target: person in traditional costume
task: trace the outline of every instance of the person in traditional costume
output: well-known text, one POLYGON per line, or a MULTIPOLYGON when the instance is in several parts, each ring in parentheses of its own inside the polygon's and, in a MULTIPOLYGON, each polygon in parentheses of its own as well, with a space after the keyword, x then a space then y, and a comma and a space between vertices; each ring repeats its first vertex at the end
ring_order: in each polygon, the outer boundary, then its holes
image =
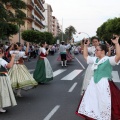
MULTIPOLYGON (((87 88, 88 85, 90 81, 91 76, 92 78, 93 72, 94 71, 91 71, 92 64, 89 64, 85 72, 85 74, 82 87, 81 92, 81 96, 87 88)), ((94 57, 95 55, 95 51, 96 47, 100 44, 99 39, 99 38, 95 36, 91 38, 92 46, 90 47, 88 47, 88 52, 89 56, 94 57)), ((110 46, 108 49, 107 56, 110 56, 111 52, 110 46)), ((106 41, 107 48, 109 45, 106 41)), ((88 46, 89 46, 89 45, 88 44, 88 46)))
POLYGON ((16 54, 11 54, 11 61, 9 63, 5 61, 2 57, 4 56, 4 53, 2 48, 0 48, 0 113, 6 113, 7 111, 3 109, 3 108, 11 106, 13 106, 17 105, 13 91, 11 86, 11 82, 9 77, 8 75, 8 71, 7 69, 12 67, 14 63, 15 55, 16 54))
MULTIPOLYGON (((85 77, 84 75, 83 83, 81 91, 81 96, 87 88, 88 85, 90 81, 90 77, 92 77, 93 71, 91 71, 92 64, 89 64, 85 72, 85 77)), ((95 52, 96 46, 100 45, 99 44, 99 40, 98 37, 93 37, 91 38, 92 46, 90 47, 88 47, 88 52, 89 56, 93 57, 94 55, 95 57, 95 52)), ((83 41, 84 41, 84 40, 83 39, 83 41)), ((83 43, 84 45, 84 42, 83 43)), ((88 44, 88 46, 89 46, 89 45, 88 44)))
POLYGON ((36 86, 37 85, 39 84, 37 83, 29 72, 26 66, 24 65, 23 56, 26 56, 24 55, 28 52, 29 44, 28 42, 27 45, 26 52, 24 51, 20 51, 21 46, 17 44, 14 44, 13 48, 14 49, 10 51, 10 55, 11 54, 15 53, 16 54, 13 67, 9 70, 8 74, 10 77, 11 82, 12 86, 12 88, 15 90, 13 91, 17 91, 16 96, 21 97, 22 97, 21 93, 21 89, 26 90, 30 89, 36 86))
POLYGON ((112 66, 113 66, 117 65, 120 59, 120 46, 118 42, 119 37, 116 34, 116 39, 115 39, 111 41, 115 44, 116 50, 116 55, 111 57, 106 56, 107 50, 107 49, 106 45, 98 45, 95 50, 95 56, 97 57, 92 57, 88 56, 88 52, 87 47, 89 43, 88 41, 86 45, 84 42, 84 48, 83 55, 85 59, 86 59, 88 64, 93 64, 92 67, 93 75, 87 88, 82 97, 80 101, 80 103, 76 112, 76 114, 86 119, 87 120, 119 120, 120 118, 120 91, 117 87, 112 80, 112 74, 111 76, 112 70, 112 66))
POLYGON ((39 83, 42 84, 46 83, 52 80, 53 80, 53 71, 51 66, 47 58, 47 56, 49 52, 49 51, 51 48, 51 46, 49 46, 49 47, 46 51, 47 43, 44 41, 42 41, 40 46, 41 46, 39 49, 39 55, 38 60, 36 65, 35 70, 33 74, 34 79, 39 83))

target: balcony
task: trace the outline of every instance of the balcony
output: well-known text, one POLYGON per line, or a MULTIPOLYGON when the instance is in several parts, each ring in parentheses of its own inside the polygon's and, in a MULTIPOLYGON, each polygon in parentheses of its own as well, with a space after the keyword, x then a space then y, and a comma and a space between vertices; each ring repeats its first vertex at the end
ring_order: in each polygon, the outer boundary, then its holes
POLYGON ((26 19, 31 22, 34 21, 34 16, 32 15, 27 15, 26 19))
POLYGON ((42 11, 44 12, 45 10, 41 2, 41 0, 35 0, 35 2, 34 0, 35 4, 37 4, 42 11))
POLYGON ((28 8, 31 10, 34 8, 34 2, 33 4, 32 0, 27 0, 27 4, 26 2, 28 8))
POLYGON ((41 21, 35 17, 35 24, 41 28, 45 28, 45 27, 41 21))
POLYGON ((45 20, 45 18, 41 12, 38 8, 38 7, 35 6, 35 14, 41 18, 41 19, 45 20))

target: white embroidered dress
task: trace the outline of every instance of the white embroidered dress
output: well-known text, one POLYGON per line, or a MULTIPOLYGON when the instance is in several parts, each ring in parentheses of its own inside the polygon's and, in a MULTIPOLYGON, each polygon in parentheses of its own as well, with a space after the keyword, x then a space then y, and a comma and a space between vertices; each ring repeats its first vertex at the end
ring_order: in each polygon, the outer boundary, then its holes
MULTIPOLYGON (((111 120, 111 98, 110 89, 109 85, 108 78, 103 77, 98 83, 96 83, 94 82, 94 78, 92 77, 90 81, 90 83, 87 88, 83 97, 80 105, 78 109, 78 114, 82 114, 91 118, 98 120, 111 120)), ((87 59, 88 64, 92 64, 95 63, 96 57, 90 57, 90 55, 87 59)), ((114 66, 114 65, 118 64, 115 61, 115 57, 110 57, 106 58, 109 59, 110 64, 114 66)), ((97 68, 96 64, 95 67, 91 67, 94 69, 98 69, 97 68)), ((102 60, 103 64, 105 63, 102 60)))

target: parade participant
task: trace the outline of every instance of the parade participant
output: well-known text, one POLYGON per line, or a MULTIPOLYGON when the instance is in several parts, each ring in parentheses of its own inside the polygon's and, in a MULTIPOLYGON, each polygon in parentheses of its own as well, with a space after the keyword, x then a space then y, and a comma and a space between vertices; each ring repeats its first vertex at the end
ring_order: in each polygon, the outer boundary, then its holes
MULTIPOLYGON (((91 77, 93 73, 92 74, 91 68, 92 64, 89 64, 86 70, 84 78, 82 87, 81 92, 81 96, 83 94, 87 87, 89 83, 90 79, 90 77, 91 77)), ((88 52, 89 56, 93 56, 91 57, 95 56, 95 52, 96 46, 100 45, 99 44, 99 40, 98 37, 93 37, 91 38, 92 44, 92 46, 91 47, 88 47, 88 52)), ((89 44, 87 45, 89 46, 89 44)), ((84 43, 83 42, 83 44, 84 44, 84 43)))
POLYGON ((111 57, 106 56, 107 50, 107 49, 106 45, 98 45, 95 50, 95 56, 97 57, 92 57, 88 56, 88 52, 87 47, 89 43, 89 42, 86 44, 84 44, 84 48, 83 55, 85 59, 86 59, 88 64, 92 64, 93 75, 87 88, 81 100, 78 108, 76 112, 76 114, 80 115, 81 116, 87 120, 93 120, 91 119, 98 120, 116 120, 120 119, 120 102, 119 104, 120 98, 120 91, 117 87, 113 82, 111 72, 112 74, 112 66, 117 65, 120 59, 120 46, 118 42, 119 37, 117 35, 116 37, 113 41, 113 38, 112 41, 115 45, 116 49, 116 55, 111 57))
MULTIPOLYGON (((81 92, 81 96, 87 88, 88 85, 90 81, 90 77, 92 77, 93 71, 92 73, 91 68, 92 64, 89 64, 86 70, 84 78, 82 87, 81 92)), ((99 38, 95 36, 91 38, 92 44, 92 46, 90 47, 88 47, 88 52, 89 56, 93 57, 94 55, 95 57, 95 51, 96 47, 100 44, 99 39, 99 38)), ((106 41, 106 44, 108 48, 108 52, 106 53, 108 57, 109 55, 110 57, 111 51, 111 50, 108 43, 106 41)), ((87 40, 88 40, 88 39, 87 38, 87 40)), ((89 46, 89 45, 88 44, 88 46, 89 46)))
POLYGON ((38 83, 43 83, 41 84, 46 83, 52 80, 53 80, 53 71, 49 62, 47 58, 47 56, 49 52, 49 51, 51 48, 51 46, 48 46, 50 47, 46 50, 47 45, 45 41, 42 41, 40 46, 41 46, 39 49, 39 56, 36 66, 33 76, 34 78, 38 83))
POLYGON ((11 61, 9 63, 7 62, 3 59, 2 58, 4 55, 3 49, 1 47, 0 50, 0 113, 6 113, 7 111, 2 108, 6 107, 13 106, 17 105, 13 92, 11 85, 10 79, 7 73, 8 73, 7 68, 11 68, 13 66, 14 62, 15 54, 11 54, 11 61))
MULTIPOLYGON (((31 88, 32 88, 37 85, 37 83, 31 75, 28 70, 24 64, 23 58, 21 57, 25 56, 25 51, 19 51, 21 50, 21 46, 20 43, 16 43, 18 44, 14 44, 13 48, 14 49, 10 51, 10 55, 11 54, 15 53, 16 54, 13 67, 9 70, 8 74, 10 77, 11 82, 12 86, 12 88, 17 90, 17 95, 18 97, 22 97, 21 92, 21 88, 25 90, 27 90, 31 88)), ((26 53, 28 53, 29 43, 27 43, 26 53)))
POLYGON ((61 58, 61 65, 62 67, 64 63, 65 67, 67 62, 66 57, 66 46, 63 44, 66 42, 62 41, 61 42, 59 49, 61 58))

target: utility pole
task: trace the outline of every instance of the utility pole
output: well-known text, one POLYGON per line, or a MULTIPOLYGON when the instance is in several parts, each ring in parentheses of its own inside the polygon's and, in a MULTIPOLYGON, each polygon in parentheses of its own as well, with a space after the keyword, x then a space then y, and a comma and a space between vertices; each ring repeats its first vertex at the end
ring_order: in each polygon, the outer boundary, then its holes
POLYGON ((63 17, 62 19, 62 42, 63 40, 63 17))

